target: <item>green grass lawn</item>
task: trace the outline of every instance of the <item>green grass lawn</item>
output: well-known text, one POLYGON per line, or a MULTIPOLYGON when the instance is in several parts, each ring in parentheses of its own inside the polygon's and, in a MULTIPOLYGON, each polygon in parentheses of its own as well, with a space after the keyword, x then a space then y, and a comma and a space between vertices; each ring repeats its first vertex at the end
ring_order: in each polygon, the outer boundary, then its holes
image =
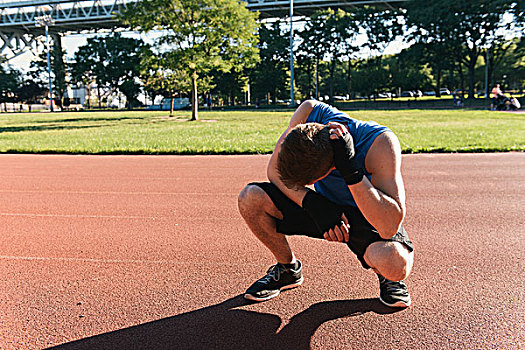
MULTIPOLYGON (((168 112, 83 112, 61 113, 22 113, 0 114, 0 153, 61 153, 106 154, 225 154, 270 153, 280 135, 287 125, 292 114, 291 110, 286 112, 256 111, 200 112, 201 121, 191 122, 187 111, 176 112, 175 118, 167 118, 168 112)), ((363 120, 373 120, 389 127, 399 136, 404 152, 464 152, 525 151, 525 114, 466 110, 411 110, 379 111, 349 111, 350 116, 363 120)))

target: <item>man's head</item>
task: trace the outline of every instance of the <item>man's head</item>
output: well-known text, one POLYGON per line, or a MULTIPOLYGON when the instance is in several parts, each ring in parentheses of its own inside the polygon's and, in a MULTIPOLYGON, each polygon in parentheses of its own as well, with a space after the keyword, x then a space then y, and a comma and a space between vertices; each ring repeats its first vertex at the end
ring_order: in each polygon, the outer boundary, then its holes
POLYGON ((333 149, 330 142, 329 132, 329 128, 324 125, 315 123, 309 123, 298 125, 291 130, 282 143, 280 152, 278 156, 277 167, 281 181, 289 188, 294 188, 310 184, 323 177, 333 168, 333 149))

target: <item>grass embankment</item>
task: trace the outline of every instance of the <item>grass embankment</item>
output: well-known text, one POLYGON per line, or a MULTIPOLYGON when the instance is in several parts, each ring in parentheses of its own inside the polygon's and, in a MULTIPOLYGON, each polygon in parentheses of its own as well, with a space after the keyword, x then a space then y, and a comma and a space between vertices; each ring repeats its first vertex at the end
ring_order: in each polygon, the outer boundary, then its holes
MULTIPOLYGON (((0 153, 61 153, 84 154, 232 154, 271 153, 277 139, 288 124, 292 112, 241 111, 227 112, 200 112, 200 122, 189 122, 189 112, 183 111, 177 112, 175 118, 166 118, 168 112, 84 112, 66 113, 0 114, 0 153)), ((397 134, 406 153, 427 152, 481 152, 525 150, 525 114, 464 110, 397 110, 393 111, 351 111, 351 115, 360 120, 374 120, 389 127, 397 134)))

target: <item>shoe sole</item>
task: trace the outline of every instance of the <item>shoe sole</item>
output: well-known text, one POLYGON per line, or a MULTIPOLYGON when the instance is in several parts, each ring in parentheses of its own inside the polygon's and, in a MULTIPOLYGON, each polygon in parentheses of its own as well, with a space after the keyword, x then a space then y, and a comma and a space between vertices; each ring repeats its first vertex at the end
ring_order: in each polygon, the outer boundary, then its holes
POLYGON ((263 298, 254 296, 255 295, 249 294, 244 294, 244 298, 248 300, 261 302, 259 301, 266 301, 274 298, 278 296, 280 293, 282 291, 295 288, 303 284, 304 279, 302 276, 301 279, 297 282, 296 283, 284 286, 279 290, 275 291, 277 292, 275 293, 263 298))
POLYGON ((407 301, 409 302, 398 301, 392 304, 385 302, 380 296, 379 299, 384 305, 394 308, 405 308, 410 306, 411 304, 411 300, 407 301))

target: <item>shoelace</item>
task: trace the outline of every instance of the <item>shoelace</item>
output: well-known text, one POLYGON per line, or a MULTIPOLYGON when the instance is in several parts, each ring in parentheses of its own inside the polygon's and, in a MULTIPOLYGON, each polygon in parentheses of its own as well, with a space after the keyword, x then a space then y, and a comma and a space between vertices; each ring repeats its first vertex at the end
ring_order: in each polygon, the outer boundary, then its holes
POLYGON ((260 279, 261 282, 270 282, 271 279, 277 281, 280 279, 281 271, 281 267, 277 266, 279 265, 277 264, 270 267, 267 272, 267 275, 260 279))
POLYGON ((381 282, 381 284, 385 287, 387 292, 403 292, 402 286, 402 282, 396 282, 384 279, 381 282))

